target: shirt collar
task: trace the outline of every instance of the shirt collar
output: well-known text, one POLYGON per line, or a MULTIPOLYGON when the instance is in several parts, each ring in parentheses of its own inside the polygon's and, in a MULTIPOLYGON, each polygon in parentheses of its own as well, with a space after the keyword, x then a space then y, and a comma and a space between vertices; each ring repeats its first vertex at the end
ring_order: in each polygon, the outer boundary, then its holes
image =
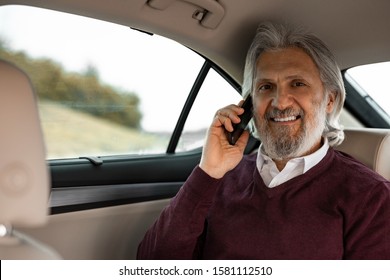
MULTIPOLYGON (((325 156, 329 148, 329 143, 326 137, 324 138, 323 139, 323 144, 320 149, 309 155, 302 157, 294 158, 288 161, 297 162, 303 162, 303 173, 307 172, 310 169, 320 162, 325 156)), ((273 161, 265 152, 262 143, 261 145, 258 152, 257 159, 257 167, 260 172, 264 164, 267 164, 273 161)))
POLYGON ((323 144, 320 149, 319 149, 313 153, 304 157, 303 156, 304 162, 304 169, 303 173, 307 172, 310 169, 320 162, 325 156, 326 155, 329 148, 329 143, 327 138, 325 136, 323 143, 323 144))

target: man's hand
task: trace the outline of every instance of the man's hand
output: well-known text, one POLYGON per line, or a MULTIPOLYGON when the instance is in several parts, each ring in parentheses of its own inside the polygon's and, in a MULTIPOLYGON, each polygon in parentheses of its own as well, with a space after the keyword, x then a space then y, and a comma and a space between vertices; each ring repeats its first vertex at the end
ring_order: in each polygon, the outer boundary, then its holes
POLYGON ((236 167, 241 160, 247 143, 249 138, 249 132, 244 130, 244 132, 237 141, 235 145, 230 145, 227 138, 225 129, 231 133, 233 130, 233 123, 238 123, 241 121, 239 116, 244 113, 244 108, 239 107, 243 102, 242 100, 239 105, 230 105, 219 110, 218 110, 208 131, 208 132, 200 164, 200 168, 210 176, 218 179, 223 177, 226 173, 236 167))

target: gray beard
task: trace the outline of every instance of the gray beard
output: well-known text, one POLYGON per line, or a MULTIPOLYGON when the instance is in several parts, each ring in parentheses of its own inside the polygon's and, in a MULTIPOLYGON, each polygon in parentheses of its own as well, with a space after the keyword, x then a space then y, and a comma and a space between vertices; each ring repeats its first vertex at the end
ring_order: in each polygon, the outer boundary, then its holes
POLYGON ((301 126, 296 135, 291 135, 291 128, 288 126, 279 126, 272 134, 269 126, 270 116, 285 116, 290 115, 293 110, 288 108, 282 111, 275 109, 265 115, 265 118, 259 121, 259 117, 255 116, 255 121, 258 133, 263 146, 264 152, 273 159, 278 160, 300 157, 307 154, 320 139, 326 126, 326 110, 325 112, 326 103, 325 101, 318 104, 312 104, 315 106, 314 119, 311 121, 305 119, 305 116, 302 111, 296 112, 294 113, 301 115, 301 126))

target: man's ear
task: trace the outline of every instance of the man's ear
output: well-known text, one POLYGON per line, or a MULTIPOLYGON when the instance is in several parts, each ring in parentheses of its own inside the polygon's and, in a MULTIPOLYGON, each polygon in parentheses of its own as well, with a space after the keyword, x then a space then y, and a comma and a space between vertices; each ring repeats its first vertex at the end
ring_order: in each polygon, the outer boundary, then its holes
POLYGON ((334 108, 335 98, 336 100, 336 94, 338 93, 334 92, 329 92, 327 95, 327 100, 326 111, 328 114, 332 112, 334 108))

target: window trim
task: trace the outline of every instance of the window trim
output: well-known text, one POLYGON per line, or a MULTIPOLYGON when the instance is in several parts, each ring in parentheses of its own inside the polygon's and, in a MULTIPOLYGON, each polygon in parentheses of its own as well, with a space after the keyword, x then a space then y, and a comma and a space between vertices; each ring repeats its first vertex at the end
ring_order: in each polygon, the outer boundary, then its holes
POLYGON ((226 81, 241 95, 241 86, 234 80, 224 71, 214 63, 200 54, 197 54, 206 59, 196 79, 185 103, 174 130, 171 136, 170 142, 169 142, 166 153, 169 154, 174 154, 175 152, 185 125, 187 119, 191 111, 192 107, 201 88, 208 74, 210 69, 214 70, 226 81))
POLYGON ((170 139, 169 143, 167 147, 166 154, 174 154, 176 150, 179 141, 184 127, 189 114, 198 94, 201 87, 210 70, 211 66, 210 62, 206 59, 192 87, 179 117, 170 139))

